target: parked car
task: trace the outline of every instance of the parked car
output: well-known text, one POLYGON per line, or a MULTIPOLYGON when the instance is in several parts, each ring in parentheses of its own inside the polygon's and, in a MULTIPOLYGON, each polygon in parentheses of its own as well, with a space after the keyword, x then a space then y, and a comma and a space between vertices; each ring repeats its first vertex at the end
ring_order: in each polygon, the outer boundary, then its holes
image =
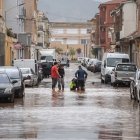
POLYGON ((135 75, 134 78, 131 79, 130 88, 130 98, 133 99, 138 100, 136 101, 140 102, 140 71, 138 70, 135 75))
POLYGON ((101 69, 101 83, 106 83, 111 82, 111 74, 112 70, 116 65, 118 63, 129 63, 129 56, 130 55, 116 52, 114 53, 104 53, 102 60, 101 69))
POLYGON ((7 74, 2 72, 0 72, 0 98, 7 98, 12 104, 14 101, 15 89, 14 84, 18 82, 17 80, 13 80, 11 83, 11 81, 7 74))
POLYGON ((94 65, 91 65, 90 71, 96 73, 97 72, 101 72, 101 61, 97 60, 99 61, 94 61, 96 62, 92 64, 94 65))
POLYGON ((131 80, 135 75, 137 68, 135 64, 129 63, 118 63, 114 69, 113 70, 111 74, 111 85, 115 86, 119 84, 130 84, 131 80))
POLYGON ((82 62, 84 59, 84 57, 78 57, 77 59, 78 63, 82 63, 82 62))
POLYGON ((25 80, 24 79, 25 86, 32 86, 32 87, 36 85, 38 85, 38 77, 31 68, 20 68, 20 69, 25 80))
POLYGON ((81 63, 82 66, 86 67, 88 62, 89 62, 89 58, 85 57, 84 58, 84 59, 81 63))
POLYGON ((15 92, 15 96, 22 97, 24 96, 25 92, 24 78, 23 77, 20 69, 16 67, 12 66, 0 66, 0 72, 4 72, 7 73, 7 74, 12 82, 16 80, 18 81, 14 84, 15 92))
POLYGON ((89 60, 86 66, 88 68, 86 69, 90 71, 91 70, 91 66, 93 66, 94 65, 97 60, 98 62, 98 59, 89 59, 89 60))

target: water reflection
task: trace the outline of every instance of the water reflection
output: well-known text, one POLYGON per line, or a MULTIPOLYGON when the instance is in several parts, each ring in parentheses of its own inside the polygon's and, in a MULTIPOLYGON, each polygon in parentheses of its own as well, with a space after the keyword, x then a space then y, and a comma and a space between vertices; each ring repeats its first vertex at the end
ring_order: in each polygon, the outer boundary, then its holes
POLYGON ((115 124, 112 126, 112 129, 110 125, 100 125, 99 127, 99 131, 98 134, 99 132, 98 139, 101 140, 122 140, 122 128, 121 130, 122 126, 121 124, 115 124), (113 126, 119 126, 119 128, 114 128, 113 126))
POLYGON ((65 96, 64 98, 64 92, 63 94, 62 92, 60 96, 57 92, 56 94, 52 94, 52 107, 63 107, 64 105, 64 100, 65 96))

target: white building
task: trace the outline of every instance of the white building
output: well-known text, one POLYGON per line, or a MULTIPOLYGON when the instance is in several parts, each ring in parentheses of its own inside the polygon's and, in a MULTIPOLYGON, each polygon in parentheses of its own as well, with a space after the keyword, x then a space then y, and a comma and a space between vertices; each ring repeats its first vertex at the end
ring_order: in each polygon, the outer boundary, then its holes
POLYGON ((132 1, 129 1, 125 3, 122 5, 122 14, 123 12, 122 17, 122 29, 120 33, 120 39, 121 39, 128 36, 137 30, 137 8, 136 3, 132 1))

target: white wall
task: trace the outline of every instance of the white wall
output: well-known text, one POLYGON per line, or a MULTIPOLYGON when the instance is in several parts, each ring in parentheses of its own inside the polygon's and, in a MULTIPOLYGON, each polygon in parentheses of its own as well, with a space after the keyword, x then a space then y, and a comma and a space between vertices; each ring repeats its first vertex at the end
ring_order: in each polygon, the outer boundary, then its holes
POLYGON ((133 2, 129 2, 125 4, 124 3, 123 10, 123 22, 122 31, 120 33, 120 38, 123 38, 128 36, 132 33, 136 31, 136 4, 133 2))

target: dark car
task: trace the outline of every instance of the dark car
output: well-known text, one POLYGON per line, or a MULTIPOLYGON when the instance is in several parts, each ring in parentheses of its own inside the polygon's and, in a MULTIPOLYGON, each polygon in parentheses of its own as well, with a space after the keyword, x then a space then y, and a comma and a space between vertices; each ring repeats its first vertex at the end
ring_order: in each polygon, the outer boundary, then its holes
POLYGON ((101 72, 101 61, 96 61, 98 62, 95 62, 93 70, 90 70, 95 73, 96 72, 101 72))
POLYGON ((15 92, 15 96, 19 97, 23 97, 24 96, 25 86, 23 77, 20 69, 16 67, 12 66, 0 66, 0 73, 1 71, 6 73, 7 73, 7 74, 9 77, 11 81, 13 81, 17 80, 18 81, 14 84, 15 92))
POLYGON ((6 98, 11 102, 13 103, 14 101, 15 90, 14 83, 15 85, 17 81, 18 82, 17 80, 13 80, 11 83, 11 81, 7 74, 5 73, 0 73, 0 98, 6 98))

